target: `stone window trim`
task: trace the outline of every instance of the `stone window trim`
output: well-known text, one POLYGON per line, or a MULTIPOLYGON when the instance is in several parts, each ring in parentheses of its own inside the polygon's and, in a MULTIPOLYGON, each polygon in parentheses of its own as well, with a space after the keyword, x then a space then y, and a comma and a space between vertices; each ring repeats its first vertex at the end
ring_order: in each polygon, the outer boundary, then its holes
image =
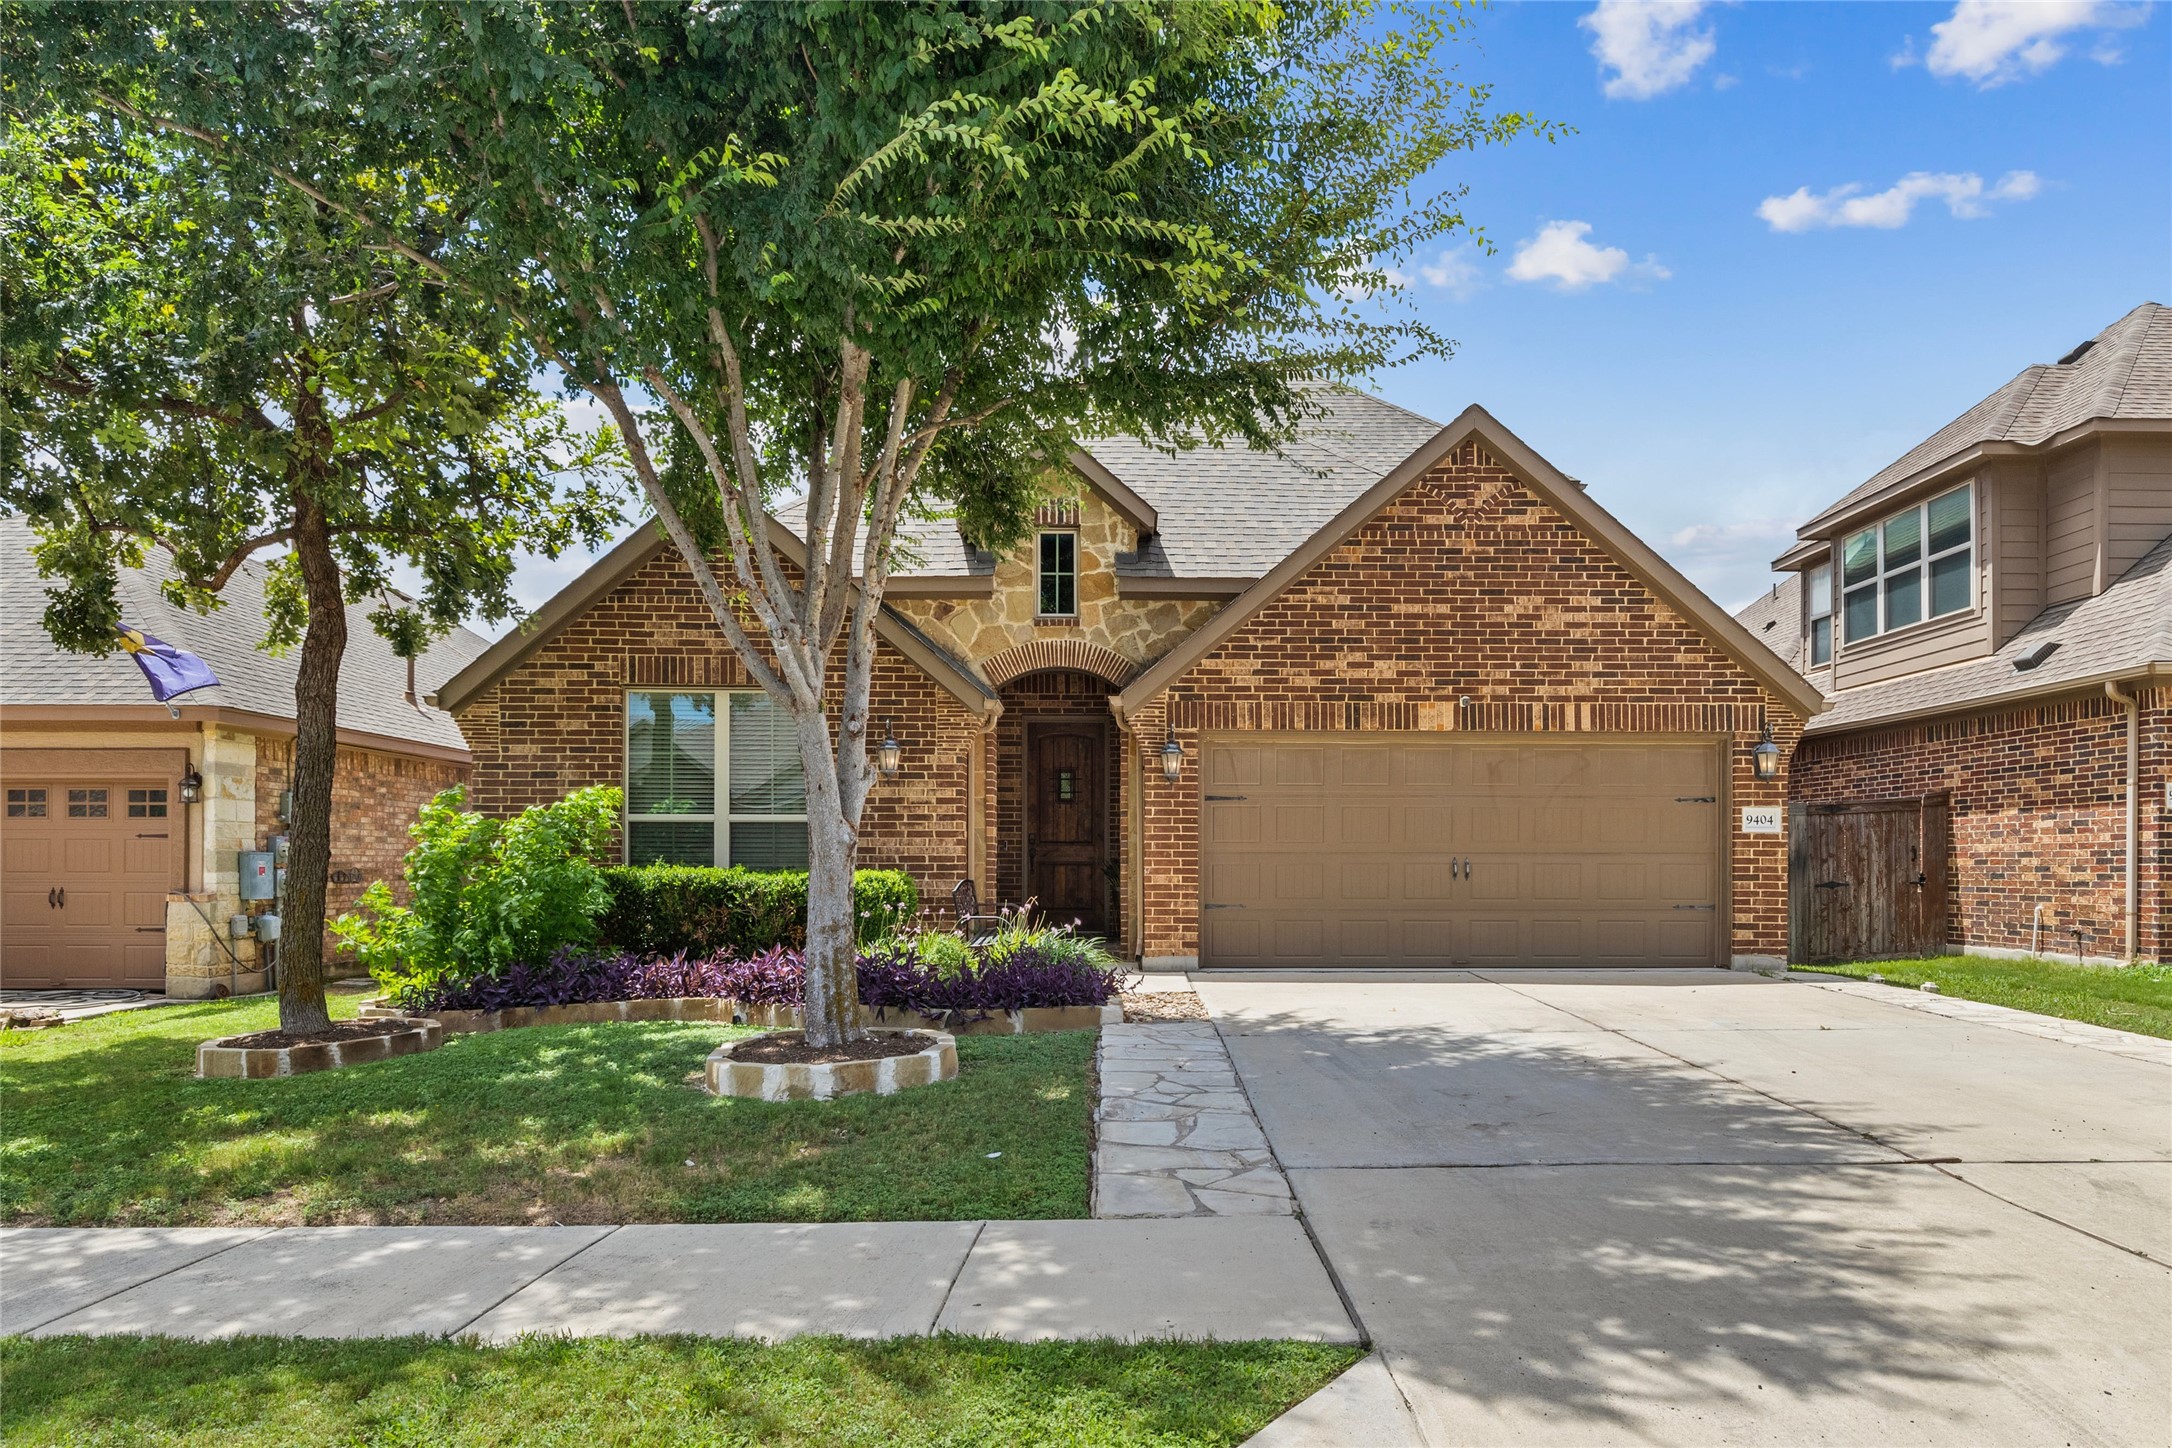
MULTIPOLYGON (((763 812, 738 809, 733 804, 731 778, 733 697, 767 698, 759 688, 626 688, 621 702, 622 742, 620 772, 624 795, 620 849, 623 861, 633 863, 635 828, 641 825, 710 825, 709 864, 751 863, 753 868, 777 868, 735 858, 734 826, 800 825, 803 832, 808 821, 802 784, 802 808, 797 812, 763 812), (669 699, 683 697, 709 699, 712 717, 711 758, 712 779, 708 809, 637 812, 632 778, 634 711, 636 698, 669 699)), ((803 861, 783 868, 806 868, 803 861)))
POLYGON ((1075 621, 1078 615, 1078 571, 1079 535, 1075 529, 1043 529, 1036 537, 1036 623, 1075 621))
POLYGON ((1980 605, 1974 566, 1976 544, 1975 491, 1970 482, 1885 516, 1841 539, 1832 562, 1838 573, 1840 646, 1860 645, 1902 632, 1973 613, 1980 605))

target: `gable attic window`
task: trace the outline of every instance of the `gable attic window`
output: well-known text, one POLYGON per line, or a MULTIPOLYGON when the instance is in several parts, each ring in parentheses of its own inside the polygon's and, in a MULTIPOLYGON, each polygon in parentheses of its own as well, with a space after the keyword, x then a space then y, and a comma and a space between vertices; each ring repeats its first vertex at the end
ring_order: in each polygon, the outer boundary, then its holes
POLYGON ((1045 617, 1069 617, 1077 614, 1077 534, 1066 531, 1046 531, 1039 534, 1038 549, 1039 555, 1037 613, 1045 617))
POLYGON ((1841 550, 1845 642, 1854 643, 1930 619, 1965 611, 1974 605, 1972 487, 1966 484, 1845 538, 1841 550))
POLYGON ((1813 668, 1831 663, 1833 640, 1833 591, 1832 564, 1828 561, 1808 570, 1806 578, 1809 660, 1813 668))
POLYGON ((758 691, 632 694, 627 703, 625 754, 626 859, 631 864, 737 865, 757 869, 806 869, 808 852, 804 777, 789 716, 758 691))

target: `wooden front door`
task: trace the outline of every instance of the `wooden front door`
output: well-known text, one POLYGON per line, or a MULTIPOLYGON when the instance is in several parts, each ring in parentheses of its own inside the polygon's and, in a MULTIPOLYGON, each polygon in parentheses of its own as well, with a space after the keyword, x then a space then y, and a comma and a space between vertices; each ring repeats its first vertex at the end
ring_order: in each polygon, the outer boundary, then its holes
POLYGON ((1806 963, 1923 957, 1944 952, 1946 939, 1949 796, 1941 792, 1926 797, 1792 806, 1790 826, 1790 959, 1806 963))
POLYGON ((1026 891, 1045 917, 1060 923, 1076 919, 1085 933, 1109 934, 1108 895, 1107 733, 1104 724, 1064 722, 1026 725, 1026 891))

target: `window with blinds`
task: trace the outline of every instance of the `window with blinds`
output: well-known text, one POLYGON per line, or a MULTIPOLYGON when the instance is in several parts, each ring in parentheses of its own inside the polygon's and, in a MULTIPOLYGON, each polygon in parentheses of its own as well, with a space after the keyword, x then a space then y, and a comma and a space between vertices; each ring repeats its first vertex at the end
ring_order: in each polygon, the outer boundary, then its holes
POLYGON ((630 693, 627 706, 625 790, 627 860, 631 863, 731 864, 760 869, 805 869, 807 862, 807 828, 804 778, 790 717, 760 692, 630 693))

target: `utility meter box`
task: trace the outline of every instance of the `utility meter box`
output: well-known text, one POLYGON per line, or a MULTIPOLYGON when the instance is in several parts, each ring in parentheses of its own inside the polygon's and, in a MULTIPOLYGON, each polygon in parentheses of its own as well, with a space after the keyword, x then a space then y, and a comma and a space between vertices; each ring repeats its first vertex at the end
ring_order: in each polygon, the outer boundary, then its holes
POLYGON ((267 901, 275 898, 274 857, 271 851, 239 851, 240 898, 245 901, 267 901))

